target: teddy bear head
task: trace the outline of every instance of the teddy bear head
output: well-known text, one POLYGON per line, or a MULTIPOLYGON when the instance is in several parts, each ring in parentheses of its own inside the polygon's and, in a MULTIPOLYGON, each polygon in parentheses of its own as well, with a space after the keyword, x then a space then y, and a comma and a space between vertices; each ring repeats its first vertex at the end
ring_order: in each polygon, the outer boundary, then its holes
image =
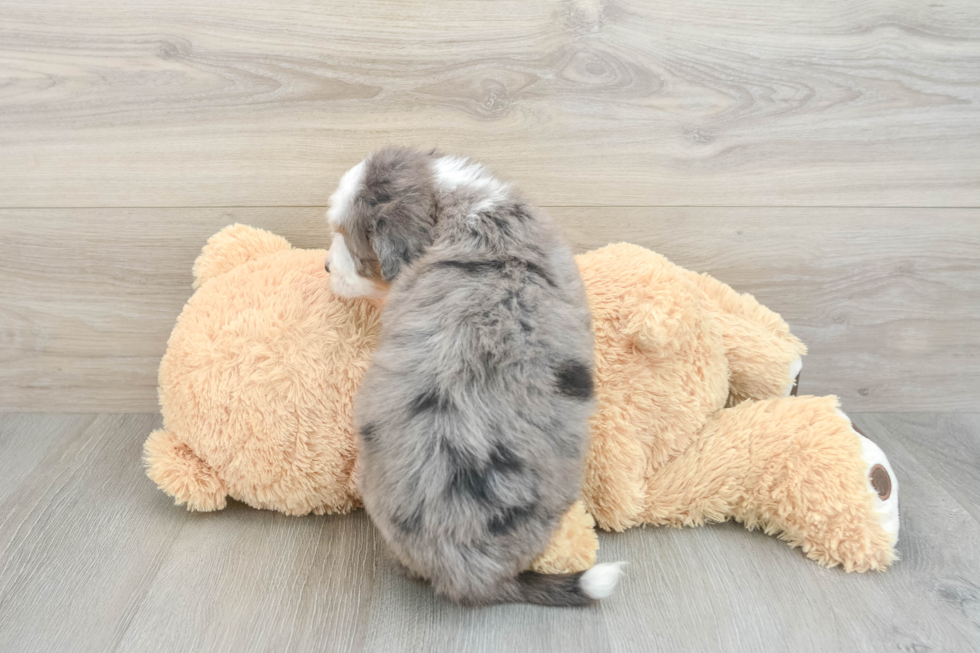
MULTIPOLYGON (((256 507, 281 510, 291 514, 345 511, 361 503, 352 478, 356 459, 351 402, 370 362, 380 328, 380 303, 339 298, 331 294, 328 273, 324 270, 325 250, 293 249, 285 239, 258 229, 233 224, 211 238, 194 265, 195 291, 178 318, 159 369, 159 396, 166 430, 216 471, 228 493, 256 507)), ((196 500, 195 509, 222 507, 223 495, 213 507, 196 500)))

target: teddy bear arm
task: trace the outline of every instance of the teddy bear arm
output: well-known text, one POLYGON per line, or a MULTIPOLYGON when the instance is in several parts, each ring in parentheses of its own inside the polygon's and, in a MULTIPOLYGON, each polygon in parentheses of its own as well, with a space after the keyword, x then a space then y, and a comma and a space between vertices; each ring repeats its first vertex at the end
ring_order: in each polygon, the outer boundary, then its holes
POLYGON ((721 331, 730 368, 730 380, 729 407, 747 399, 759 400, 795 394, 796 384, 802 365, 802 356, 806 354, 806 346, 792 334, 784 320, 776 313, 763 306, 751 294, 741 294, 705 273, 693 279, 703 293, 705 305, 721 331))
POLYGON ((791 397, 744 403, 719 412, 702 430, 696 443, 664 466, 650 480, 645 522, 662 525, 691 526, 734 518, 751 529, 758 528, 802 549, 807 556, 827 566, 841 565, 848 571, 884 570, 895 558, 894 546, 898 535, 897 482, 880 448, 867 444, 839 409, 835 397, 791 397), (886 475, 888 495, 874 484, 875 474, 886 475))

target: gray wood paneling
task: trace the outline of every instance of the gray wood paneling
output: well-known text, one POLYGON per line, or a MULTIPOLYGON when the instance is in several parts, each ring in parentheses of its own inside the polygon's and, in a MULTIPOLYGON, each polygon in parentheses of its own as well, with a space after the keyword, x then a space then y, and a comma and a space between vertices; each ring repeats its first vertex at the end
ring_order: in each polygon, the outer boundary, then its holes
MULTIPOLYGON (((711 273, 743 292, 750 292, 782 315, 810 348, 801 383, 802 393, 840 395, 847 411, 976 411, 980 380, 980 209, 686 208, 549 208, 577 252, 618 241, 630 241, 652 248, 690 269, 711 273)), ((156 372, 176 317, 191 292, 191 265, 208 237, 225 225, 238 221, 270 229, 287 237, 297 246, 322 247, 327 239, 320 208, 246 208, 237 209, 76 209, 0 210, 0 361, 0 410, 79 411, 156 411, 156 372)))
POLYGON ((3 1, 0 31, 0 197, 3 206, 224 206, 323 205, 339 175, 368 151, 391 140, 477 154, 523 185, 539 203, 553 205, 706 205, 980 206, 980 5, 973 0, 946 0, 932 3, 891 0, 796 2, 709 0, 576 0, 468 2, 319 2, 120 0, 3 1))

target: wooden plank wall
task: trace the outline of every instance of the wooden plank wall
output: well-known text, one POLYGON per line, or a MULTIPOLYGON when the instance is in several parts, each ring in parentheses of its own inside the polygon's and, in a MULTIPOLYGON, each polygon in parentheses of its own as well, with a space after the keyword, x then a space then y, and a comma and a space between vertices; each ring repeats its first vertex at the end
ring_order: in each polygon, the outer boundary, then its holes
POLYGON ((715 0, 519 2, 272 2, 268 0, 0 2, 0 410, 151 411, 156 409, 155 376, 170 328, 190 290, 190 265, 209 234, 235 220, 273 229, 300 246, 324 246, 323 205, 341 173, 375 146, 391 142, 423 144, 478 155, 554 214, 579 252, 612 241, 632 240, 753 294, 783 315, 811 347, 801 390, 840 395, 848 411, 975 411, 980 382, 980 6, 972 0, 915 3, 893 0, 833 0, 817 3, 715 0))

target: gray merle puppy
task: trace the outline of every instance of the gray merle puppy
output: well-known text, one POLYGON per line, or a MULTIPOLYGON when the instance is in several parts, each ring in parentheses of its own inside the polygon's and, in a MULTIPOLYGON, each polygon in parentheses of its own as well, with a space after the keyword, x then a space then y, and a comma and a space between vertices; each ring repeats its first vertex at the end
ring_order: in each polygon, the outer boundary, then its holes
POLYGON ((579 574, 549 575, 523 571, 547 546, 561 518, 579 494, 588 439, 588 419, 593 407, 593 342, 584 287, 569 249, 560 241, 549 219, 483 166, 469 159, 390 147, 373 154, 345 174, 331 200, 328 217, 334 236, 327 263, 336 295, 388 297, 383 313, 380 344, 355 402, 361 461, 359 484, 367 510, 398 559, 413 574, 430 581, 437 592, 465 605, 522 602, 550 605, 585 605, 611 594, 620 574, 620 563, 602 564, 579 574))

